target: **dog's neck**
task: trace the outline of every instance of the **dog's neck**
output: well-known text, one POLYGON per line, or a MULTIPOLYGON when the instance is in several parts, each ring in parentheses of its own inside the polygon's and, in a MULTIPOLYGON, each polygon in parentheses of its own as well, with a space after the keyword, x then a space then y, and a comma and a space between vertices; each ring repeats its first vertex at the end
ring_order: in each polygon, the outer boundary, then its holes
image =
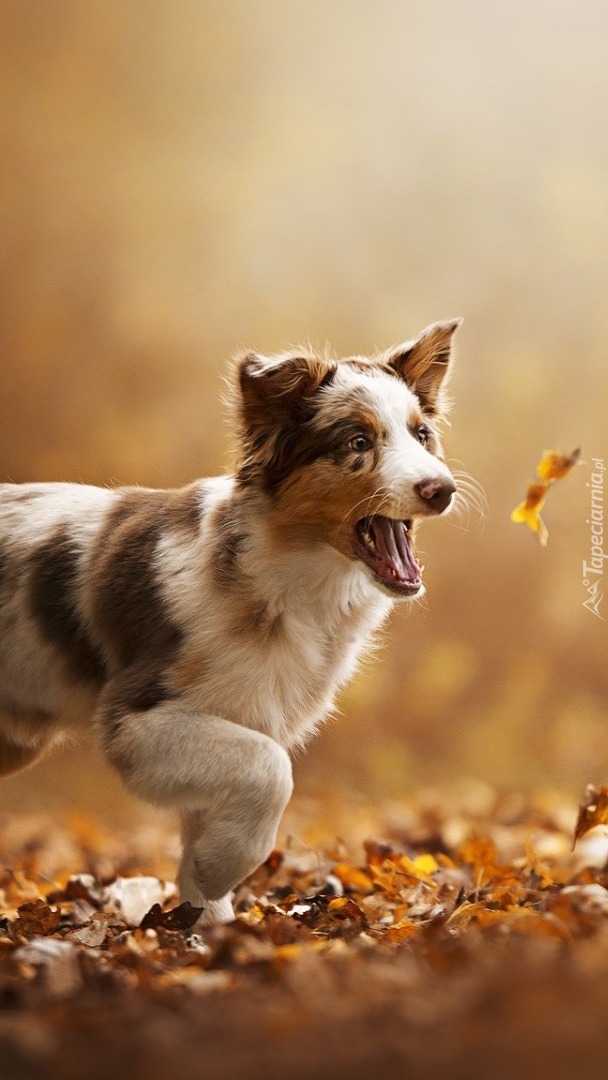
POLYGON ((235 580, 241 578, 241 587, 254 594, 277 614, 292 612, 330 627, 369 611, 371 622, 376 622, 379 615, 387 612, 393 605, 393 601, 376 587, 361 564, 343 555, 308 528, 298 529, 297 521, 285 530, 273 496, 253 487, 240 487, 232 477, 226 477, 224 489, 215 512, 231 523, 232 541, 229 535, 226 541, 228 545, 237 541, 238 551, 234 568, 235 580))

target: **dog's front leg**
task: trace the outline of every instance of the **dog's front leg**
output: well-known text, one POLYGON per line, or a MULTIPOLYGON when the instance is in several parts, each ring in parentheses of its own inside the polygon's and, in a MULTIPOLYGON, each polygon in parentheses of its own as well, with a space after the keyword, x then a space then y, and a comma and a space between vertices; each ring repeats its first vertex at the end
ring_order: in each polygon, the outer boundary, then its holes
POLYGON ((182 817, 183 855, 178 877, 181 899, 203 908, 201 924, 228 921, 233 917, 230 891, 262 863, 274 846, 278 825, 292 792, 291 762, 285 750, 268 736, 214 716, 199 716, 176 700, 167 701, 145 711, 116 710, 116 694, 109 687, 98 715, 106 752, 130 789, 149 802, 178 809, 182 817))

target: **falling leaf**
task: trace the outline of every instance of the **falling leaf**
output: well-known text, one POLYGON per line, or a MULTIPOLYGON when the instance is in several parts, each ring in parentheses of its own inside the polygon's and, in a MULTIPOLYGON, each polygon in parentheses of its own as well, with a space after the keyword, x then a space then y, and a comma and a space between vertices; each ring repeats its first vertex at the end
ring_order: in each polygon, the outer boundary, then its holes
POLYGON ((540 482, 533 482, 528 486, 525 498, 511 513, 511 521, 518 523, 525 523, 536 535, 541 546, 546 546, 548 537, 548 531, 540 515, 550 486, 557 480, 566 477, 572 470, 580 458, 580 447, 568 455, 554 450, 545 451, 536 469, 540 482))
POLYGON ((580 805, 577 820, 575 826, 572 849, 580 839, 596 826, 608 824, 608 787, 602 786, 597 790, 593 785, 589 785, 586 790, 586 801, 580 805))
POLYGON ((541 546, 546 546, 548 535, 547 529, 540 515, 548 489, 548 484, 531 483, 528 487, 525 499, 511 512, 511 521, 518 523, 525 523, 537 536, 541 546))

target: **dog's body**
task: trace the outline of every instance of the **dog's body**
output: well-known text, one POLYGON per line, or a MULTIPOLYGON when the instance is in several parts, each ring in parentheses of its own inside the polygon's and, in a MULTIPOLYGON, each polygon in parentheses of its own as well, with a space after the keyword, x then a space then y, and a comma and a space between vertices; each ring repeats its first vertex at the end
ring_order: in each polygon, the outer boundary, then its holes
POLYGON ((204 908, 202 922, 231 918, 231 890, 268 855, 292 787, 289 751, 305 742, 331 709, 336 692, 354 671, 358 658, 397 599, 422 595, 421 572, 410 543, 416 518, 447 510, 456 487, 440 453, 435 421, 442 409, 441 395, 456 321, 432 326, 417 339, 374 359, 325 360, 298 354, 269 359, 247 354, 238 365, 239 462, 235 475, 197 482, 181 490, 105 489, 69 484, 0 485, 0 774, 26 766, 63 733, 93 719, 107 755, 131 790, 153 803, 178 808, 182 815, 184 851, 179 878, 182 899, 204 908))

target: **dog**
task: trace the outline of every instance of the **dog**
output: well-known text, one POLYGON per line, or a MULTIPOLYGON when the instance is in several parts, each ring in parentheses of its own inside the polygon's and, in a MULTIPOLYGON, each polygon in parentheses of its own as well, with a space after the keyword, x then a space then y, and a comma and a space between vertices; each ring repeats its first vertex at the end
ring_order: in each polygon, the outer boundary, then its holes
POLYGON ((235 363, 232 381, 239 453, 234 474, 198 481, 180 489, 104 488, 62 482, 0 485, 0 775, 28 766, 64 734, 92 722, 108 759, 134 794, 154 804, 177 809, 181 815, 183 851, 178 877, 181 899, 201 909, 200 926, 233 919, 232 890, 262 863, 274 846, 277 828, 292 791, 291 753, 313 735, 396 601, 419 599, 425 590, 413 540, 419 520, 447 513, 455 498, 455 481, 443 458, 438 428, 446 410, 445 389, 459 319, 433 324, 414 339, 372 357, 329 358, 298 350, 270 358, 248 352, 235 363))

